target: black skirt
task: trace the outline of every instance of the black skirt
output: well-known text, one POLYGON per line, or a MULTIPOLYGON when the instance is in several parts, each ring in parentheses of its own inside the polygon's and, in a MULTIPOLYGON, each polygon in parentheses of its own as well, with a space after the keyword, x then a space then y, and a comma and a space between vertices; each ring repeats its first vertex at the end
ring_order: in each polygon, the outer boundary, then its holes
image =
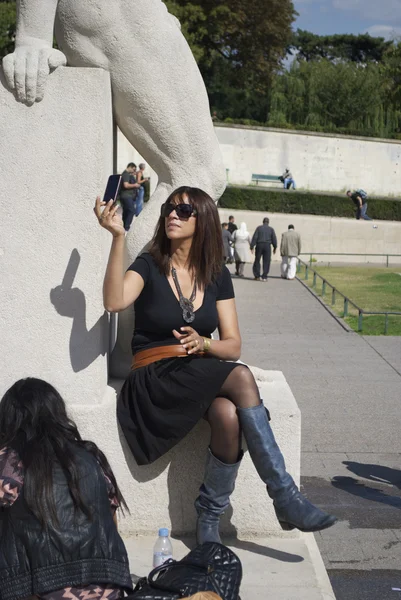
POLYGON ((150 464, 163 455, 187 435, 204 415, 219 392, 225 380, 238 363, 228 362, 211 357, 204 358, 195 355, 182 358, 165 359, 132 371, 125 382, 118 400, 117 413, 119 422, 125 437, 138 465, 150 464))

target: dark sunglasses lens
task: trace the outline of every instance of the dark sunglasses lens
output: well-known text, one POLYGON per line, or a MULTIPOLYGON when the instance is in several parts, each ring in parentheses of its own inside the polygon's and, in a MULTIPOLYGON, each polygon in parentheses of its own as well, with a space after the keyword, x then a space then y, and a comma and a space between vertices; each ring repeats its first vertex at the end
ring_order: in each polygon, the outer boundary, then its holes
POLYGON ((178 218, 188 218, 192 215, 193 211, 193 207, 191 205, 183 203, 184 204, 179 204, 175 207, 177 214, 178 218))
POLYGON ((164 203, 161 208, 161 216, 165 218, 167 217, 175 210, 179 218, 188 218, 195 212, 192 206, 188 204, 182 203, 177 205, 170 203, 164 203))
POLYGON ((168 217, 174 209, 175 208, 174 205, 168 203, 164 203, 161 208, 161 216, 164 218, 168 217))

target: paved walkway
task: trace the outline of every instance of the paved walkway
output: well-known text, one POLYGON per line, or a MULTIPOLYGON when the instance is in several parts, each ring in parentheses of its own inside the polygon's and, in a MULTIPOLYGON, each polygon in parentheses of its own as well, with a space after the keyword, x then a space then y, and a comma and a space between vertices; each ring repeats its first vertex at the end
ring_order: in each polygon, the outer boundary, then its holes
POLYGON ((340 524, 316 536, 338 600, 383 600, 401 597, 392 587, 401 588, 401 338, 364 338, 353 332, 347 333, 299 281, 288 282, 278 277, 278 267, 274 264, 271 277, 267 283, 252 281, 250 266, 246 272, 250 279, 234 280, 243 342, 242 360, 262 368, 283 371, 302 411, 302 483, 307 494, 312 500, 339 516, 340 524))

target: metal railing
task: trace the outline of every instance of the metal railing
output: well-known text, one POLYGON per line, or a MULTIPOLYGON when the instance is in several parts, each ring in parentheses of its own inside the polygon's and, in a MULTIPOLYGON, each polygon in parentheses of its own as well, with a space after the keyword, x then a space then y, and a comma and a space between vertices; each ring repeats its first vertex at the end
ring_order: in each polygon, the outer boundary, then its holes
POLYGON ((386 267, 390 267, 390 258, 400 258, 399 263, 401 263, 401 254, 381 254, 359 253, 332 253, 326 252, 328 253, 322 252, 303 252, 299 255, 305 256, 309 256, 309 264, 312 265, 314 256, 344 256, 351 257, 349 256, 366 257, 381 257, 386 259, 386 267))
POLYGON ((312 289, 317 289, 317 279, 322 280, 322 287, 321 294, 322 298, 325 298, 327 289, 331 290, 331 304, 333 307, 336 303, 337 296, 343 297, 343 316, 344 318, 349 316, 349 306, 354 307, 358 314, 358 332, 363 333, 363 316, 385 316, 384 331, 385 336, 388 332, 389 318, 391 316, 401 316, 401 312, 375 311, 367 311, 359 306, 329 282, 326 278, 321 275, 307 263, 299 258, 298 260, 297 271, 299 275, 301 271, 301 265, 303 265, 305 269, 304 280, 309 281, 309 275, 313 273, 312 289))

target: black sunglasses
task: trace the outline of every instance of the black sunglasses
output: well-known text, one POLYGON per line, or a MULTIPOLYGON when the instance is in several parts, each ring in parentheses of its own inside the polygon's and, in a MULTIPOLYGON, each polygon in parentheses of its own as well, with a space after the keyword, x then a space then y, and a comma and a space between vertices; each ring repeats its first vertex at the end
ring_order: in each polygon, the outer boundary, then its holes
POLYGON ((175 210, 179 219, 187 219, 192 216, 196 216, 197 212, 195 208, 191 204, 181 203, 177 204, 167 203, 167 202, 162 205, 161 210, 161 216, 164 218, 168 217, 175 210))

